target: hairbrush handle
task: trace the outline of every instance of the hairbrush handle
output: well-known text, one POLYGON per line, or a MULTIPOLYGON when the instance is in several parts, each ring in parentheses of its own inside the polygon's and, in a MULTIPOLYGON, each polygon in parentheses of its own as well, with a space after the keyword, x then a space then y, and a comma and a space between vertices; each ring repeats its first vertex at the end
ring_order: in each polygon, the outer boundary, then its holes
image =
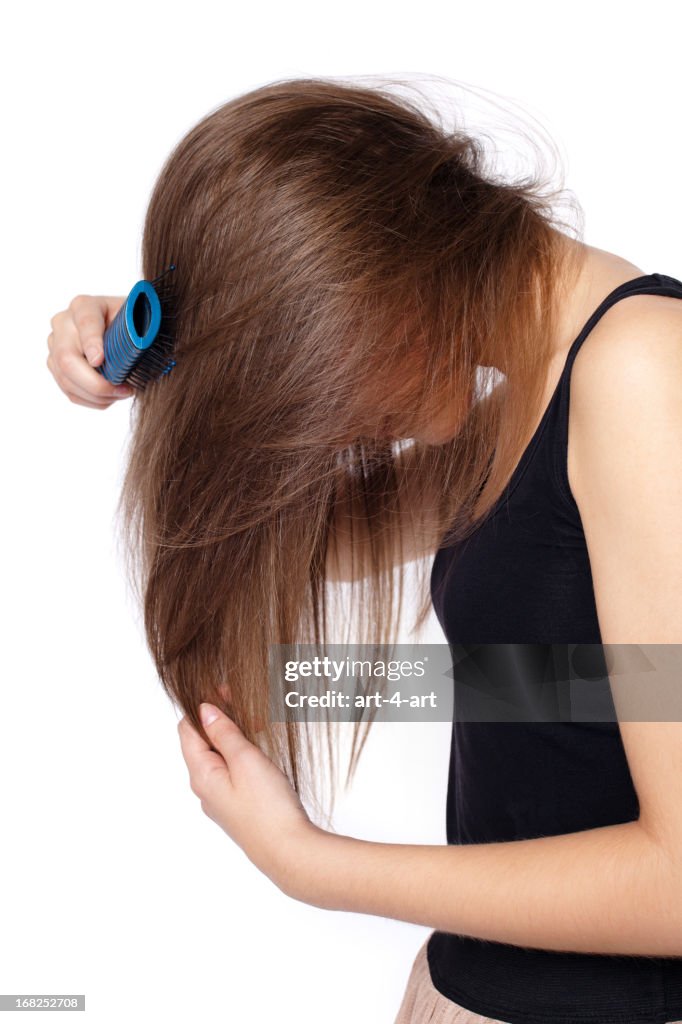
POLYGON ((161 324, 161 304, 155 289, 149 281, 141 280, 135 284, 110 325, 106 328, 103 338, 104 361, 98 368, 105 378, 114 384, 123 383, 156 338, 161 324))

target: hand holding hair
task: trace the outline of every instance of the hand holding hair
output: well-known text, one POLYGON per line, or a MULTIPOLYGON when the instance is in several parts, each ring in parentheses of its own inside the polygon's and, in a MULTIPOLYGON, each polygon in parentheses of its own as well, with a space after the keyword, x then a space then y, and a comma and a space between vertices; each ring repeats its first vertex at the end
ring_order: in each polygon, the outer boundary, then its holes
POLYGON ((248 741, 233 720, 211 704, 203 703, 200 707, 201 720, 215 750, 210 747, 183 715, 178 724, 182 752, 189 771, 192 792, 200 798, 202 810, 240 846, 249 859, 281 889, 287 891, 298 864, 305 860, 306 851, 321 831, 309 818, 300 800, 283 772, 256 746, 248 741))

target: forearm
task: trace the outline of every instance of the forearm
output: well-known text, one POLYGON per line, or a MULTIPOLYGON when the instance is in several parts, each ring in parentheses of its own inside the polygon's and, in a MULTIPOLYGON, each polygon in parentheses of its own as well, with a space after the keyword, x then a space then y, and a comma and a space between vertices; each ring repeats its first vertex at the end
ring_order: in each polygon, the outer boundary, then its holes
POLYGON ((317 830, 315 840, 306 847, 288 891, 295 898, 324 908, 383 916, 472 937, 549 950, 613 954, 682 956, 682 892, 678 866, 636 821, 563 835, 511 842, 462 846, 437 846, 375 843, 317 830))

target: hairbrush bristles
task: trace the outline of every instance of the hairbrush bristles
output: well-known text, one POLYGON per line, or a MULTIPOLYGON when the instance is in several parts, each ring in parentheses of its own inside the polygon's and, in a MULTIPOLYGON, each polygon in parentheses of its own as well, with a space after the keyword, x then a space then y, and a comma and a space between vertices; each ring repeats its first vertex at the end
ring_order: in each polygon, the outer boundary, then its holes
POLYGON ((149 382, 169 373, 175 364, 173 356, 175 337, 174 327, 175 313, 173 302, 173 290, 168 281, 163 285, 159 284, 169 273, 175 270, 175 264, 171 264, 167 270, 152 281, 141 280, 134 286, 112 322, 103 334, 104 362, 96 369, 113 384, 129 383, 142 390, 149 382))

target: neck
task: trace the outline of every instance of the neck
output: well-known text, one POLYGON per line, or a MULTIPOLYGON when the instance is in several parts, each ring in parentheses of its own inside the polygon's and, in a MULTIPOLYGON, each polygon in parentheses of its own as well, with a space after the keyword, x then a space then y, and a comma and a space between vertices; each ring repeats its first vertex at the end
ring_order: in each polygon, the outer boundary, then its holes
POLYGON ((608 294, 619 285, 646 273, 630 262, 612 253, 566 237, 565 242, 569 254, 568 269, 558 288, 558 306, 555 338, 553 349, 556 358, 562 359, 590 316, 608 294), (570 256, 575 256, 578 262, 571 261, 570 256))
MULTIPOLYGON (((605 297, 618 285, 642 275, 644 271, 621 257, 562 235, 557 243, 565 247, 565 259, 561 267, 561 277, 557 285, 556 298, 557 307, 553 341, 543 403, 552 392, 565 363, 568 350, 591 315, 605 297)), ((506 375, 504 364, 496 368, 506 375)))

